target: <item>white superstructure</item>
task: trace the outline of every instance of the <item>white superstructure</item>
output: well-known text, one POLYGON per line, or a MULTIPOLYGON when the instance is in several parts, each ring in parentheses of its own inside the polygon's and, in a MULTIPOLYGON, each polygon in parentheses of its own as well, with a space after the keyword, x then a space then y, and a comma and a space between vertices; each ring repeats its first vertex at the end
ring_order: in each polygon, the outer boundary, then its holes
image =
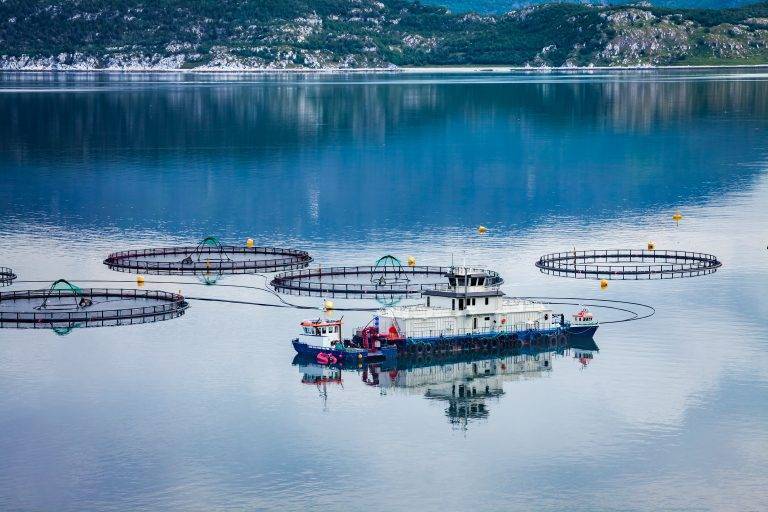
POLYGON ((379 332, 394 337, 417 338, 500 332, 515 332, 533 329, 546 330, 561 327, 562 315, 554 315, 549 307, 537 302, 505 298, 503 294, 486 271, 461 268, 455 268, 447 274, 448 284, 444 289, 424 291, 425 303, 420 305, 391 307, 381 310, 378 315, 379 332))
POLYGON ((300 324, 302 329, 297 340, 309 346, 329 348, 334 346, 342 340, 341 329, 341 320, 329 320, 317 319, 304 321, 300 324))

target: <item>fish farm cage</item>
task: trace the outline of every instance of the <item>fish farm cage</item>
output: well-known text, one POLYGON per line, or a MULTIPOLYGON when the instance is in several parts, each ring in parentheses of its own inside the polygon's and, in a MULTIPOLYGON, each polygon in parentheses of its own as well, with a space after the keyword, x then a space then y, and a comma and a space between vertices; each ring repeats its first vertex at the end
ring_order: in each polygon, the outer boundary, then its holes
POLYGON ((714 255, 697 252, 665 250, 623 249, 572 251, 547 254, 541 257, 534 265, 543 273, 556 276, 587 279, 631 280, 667 279, 700 276, 714 273, 723 265, 714 255))
POLYGON ((7 286, 11 284, 17 277, 13 270, 9 268, 5 267, 0 267, 0 286, 7 286))
POLYGON ((209 275, 242 274, 262 272, 273 272, 304 268, 312 262, 312 257, 305 251, 286 248, 239 246, 222 245, 215 237, 208 237, 195 246, 189 246, 121 251, 110 254, 103 263, 113 270, 127 272, 160 275, 209 275))
POLYGON ((172 319, 183 315, 188 306, 183 296, 163 291, 116 289, 92 288, 81 288, 62 279, 55 282, 47 289, 14 291, 0 293, 0 327, 23 328, 48 328, 68 330, 75 327, 90 327, 137 324, 172 319))
MULTIPOLYGON (((384 299, 394 297, 412 297, 428 290, 446 289, 448 285, 446 275, 453 267, 431 266, 417 266, 375 265, 373 266, 321 267, 317 268, 297 270, 281 273, 274 277, 270 284, 278 292, 295 295, 353 298, 367 298, 384 299)), ((501 285, 504 281, 496 271, 482 270, 488 277, 489 285, 501 285)))

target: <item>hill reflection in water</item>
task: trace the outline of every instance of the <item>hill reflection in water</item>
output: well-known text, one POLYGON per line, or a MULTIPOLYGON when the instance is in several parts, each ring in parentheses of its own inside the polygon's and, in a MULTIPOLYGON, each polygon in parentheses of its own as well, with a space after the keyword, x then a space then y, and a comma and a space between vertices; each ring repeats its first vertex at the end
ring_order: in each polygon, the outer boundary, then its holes
POLYGON ((152 77, 124 82, 100 76, 84 83, 60 80, 44 88, 26 75, 0 89, 0 133, 0 169, 10 186, 0 189, 0 214, 31 217, 40 222, 62 221, 85 228, 104 225, 174 232, 181 227, 219 233, 223 221, 229 233, 241 232, 257 218, 265 233, 288 232, 301 237, 340 235, 353 241, 384 228, 407 232, 415 226, 473 224, 484 219, 528 230, 555 212, 572 218, 588 207, 594 218, 609 218, 628 211, 642 213, 687 202, 700 202, 754 182, 768 153, 768 99, 759 80, 731 80, 715 75, 688 81, 678 72, 648 80, 641 74, 630 80, 620 74, 599 80, 590 76, 517 76, 506 81, 479 81, 379 78, 361 87, 360 79, 220 80, 181 77, 170 85, 152 77), (347 219, 351 211, 357 217, 353 227, 347 219))

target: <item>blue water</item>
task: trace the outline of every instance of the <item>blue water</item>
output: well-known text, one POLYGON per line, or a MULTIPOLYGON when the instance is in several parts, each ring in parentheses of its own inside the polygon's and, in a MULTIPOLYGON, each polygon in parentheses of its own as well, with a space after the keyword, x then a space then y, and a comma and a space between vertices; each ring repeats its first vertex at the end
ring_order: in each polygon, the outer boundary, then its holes
MULTIPOLYGON (((46 330, 0 330, 0 510, 347 510, 355 506, 373 510, 763 510, 768 495, 768 74, 761 72, 652 71, 590 74, 269 76, 240 75, 0 74, 0 265, 14 268, 20 281, 3 291, 36 288, 63 276, 85 286, 88 280, 126 280, 112 285, 134 288, 133 275, 111 272, 100 262, 111 250, 194 243, 208 234, 239 245, 252 236, 258 244, 306 248, 321 265, 371 264, 387 252, 431 266, 465 262, 501 271, 507 294, 610 299, 652 304, 658 312, 647 320, 602 326, 594 339, 600 350, 581 362, 575 349, 552 355, 550 370, 523 372, 504 379, 500 392, 474 402, 476 413, 466 414, 425 387, 391 388, 365 385, 359 372, 344 371, 341 384, 304 385, 289 342, 310 311, 194 301, 184 318, 147 325, 75 330, 63 337, 46 330), (555 250, 644 246, 652 239, 659 249, 699 250, 716 254, 725 264, 714 276, 669 281, 596 283, 541 275, 532 264, 540 255, 555 250), (676 209, 685 216, 678 226, 670 218, 676 209)), ((195 296, 280 304, 268 291, 202 285, 183 276, 145 285, 195 296)), ((344 312, 345 332, 368 322, 370 312, 344 312)), ((262 276, 229 276, 219 283, 264 286, 262 276)), ((336 300, 338 306, 375 307, 375 301, 336 300)), ((594 309, 601 321, 622 318, 620 311, 594 309)), ((292 302, 319 307, 321 298, 289 297, 292 302)), ((445 376, 447 369, 436 364, 430 371, 445 376)))

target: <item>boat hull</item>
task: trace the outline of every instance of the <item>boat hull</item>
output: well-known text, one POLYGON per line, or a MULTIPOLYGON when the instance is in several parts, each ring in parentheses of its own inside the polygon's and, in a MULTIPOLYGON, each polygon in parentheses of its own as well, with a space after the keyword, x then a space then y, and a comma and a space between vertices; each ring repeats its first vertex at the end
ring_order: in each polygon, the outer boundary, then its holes
POLYGON ((570 337, 587 338, 592 338, 598 329, 598 325, 588 326, 574 326, 572 325, 567 328, 566 332, 570 337))
POLYGON ((383 347, 379 350, 371 351, 360 348, 355 348, 343 350, 339 350, 334 348, 315 346, 306 344, 296 339, 291 342, 295 350, 300 356, 314 360, 319 353, 328 354, 332 354, 340 362, 348 365, 354 363, 378 359, 384 359, 396 357, 397 351, 395 347, 383 347))
POLYGON ((330 354, 336 357, 339 361, 349 362, 357 359, 361 360, 368 356, 368 351, 364 349, 359 349, 352 351, 344 350, 340 350, 333 348, 309 345, 296 339, 292 343, 295 350, 298 354, 306 357, 315 358, 319 353, 330 354))
POLYGON ((417 355, 423 353, 442 353, 473 350, 502 349, 527 346, 556 346, 566 344, 568 340, 577 338, 588 339, 592 337, 597 330, 597 326, 577 327, 569 325, 550 329, 533 329, 511 332, 490 332, 470 333, 458 335, 416 338, 404 338, 398 345, 400 351, 408 354, 417 355))

